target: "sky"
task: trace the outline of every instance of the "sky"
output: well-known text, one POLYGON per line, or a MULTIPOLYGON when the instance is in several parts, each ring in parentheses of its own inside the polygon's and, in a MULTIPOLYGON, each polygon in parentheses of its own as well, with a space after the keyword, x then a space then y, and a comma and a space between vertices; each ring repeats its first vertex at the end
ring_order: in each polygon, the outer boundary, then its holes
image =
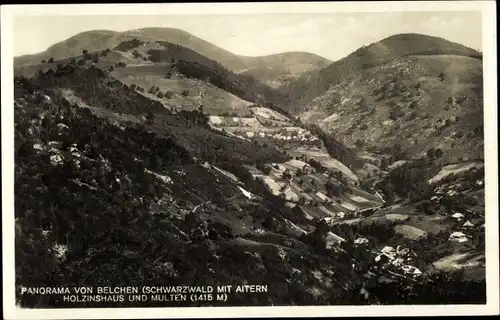
POLYGON ((42 52, 51 45, 66 39, 78 33, 91 30, 104 30, 123 31, 148 27, 170 27, 182 29, 233 53, 242 55, 255 56, 291 51, 304 51, 314 53, 332 60, 337 60, 361 47, 398 33, 418 33, 440 37, 482 51, 481 20, 481 12, 468 11, 414 12, 392 12, 358 13, 346 12, 318 14, 314 13, 294 14, 216 14, 166 15, 83 15, 77 16, 59 15, 19 16, 14 18, 14 56, 42 52))

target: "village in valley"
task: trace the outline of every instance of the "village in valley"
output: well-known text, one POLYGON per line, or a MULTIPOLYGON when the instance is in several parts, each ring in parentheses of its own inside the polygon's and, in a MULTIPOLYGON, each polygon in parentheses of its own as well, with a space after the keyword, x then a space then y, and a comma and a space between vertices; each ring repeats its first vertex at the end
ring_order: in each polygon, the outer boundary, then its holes
MULTIPOLYGON (((400 236, 401 244, 392 240, 386 243, 358 235, 354 240, 355 251, 364 251, 362 260, 369 261, 366 274, 368 278, 376 274, 384 281, 414 280, 426 273, 439 269, 467 269, 484 268, 484 255, 469 253, 484 236, 484 214, 481 202, 484 195, 484 179, 481 175, 482 165, 473 161, 446 166, 428 182, 436 187, 429 199, 410 205, 404 198, 391 205, 385 203, 381 190, 375 190, 371 193, 359 187, 358 177, 353 171, 329 155, 320 139, 309 131, 295 124, 293 120, 271 109, 263 107, 248 108, 251 113, 248 117, 224 116, 210 116, 210 124, 215 130, 261 145, 274 145, 293 159, 280 163, 263 163, 245 166, 252 178, 261 181, 273 195, 278 196, 307 220, 327 225, 329 229, 325 235, 327 250, 341 251, 347 239, 334 231, 336 226, 368 223, 392 223, 396 235, 400 236), (419 252, 407 243, 422 241, 426 237, 441 236, 446 231, 447 256, 425 263, 419 257, 419 252), (473 175, 479 177, 471 182, 466 175, 473 175), (455 201, 459 198, 466 201, 455 201)), ((388 166, 388 170, 395 169, 407 161, 398 161, 388 166)), ((293 226, 307 233, 308 227, 293 226)), ((237 181, 234 175, 218 169, 237 181)))

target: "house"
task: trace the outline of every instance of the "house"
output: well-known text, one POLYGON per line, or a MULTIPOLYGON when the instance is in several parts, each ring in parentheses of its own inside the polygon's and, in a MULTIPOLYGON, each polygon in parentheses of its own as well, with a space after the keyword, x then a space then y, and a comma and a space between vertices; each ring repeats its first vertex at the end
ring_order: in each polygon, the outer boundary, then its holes
POLYGON ((361 288, 359 294, 363 296, 366 299, 370 298, 369 297, 369 293, 365 288, 361 288))
POLYGON ((389 261, 389 257, 383 254, 379 254, 381 255, 377 255, 374 260, 375 260, 375 262, 382 264, 387 263, 389 261))
POLYGON ((394 247, 390 246, 387 246, 385 247, 380 251, 384 254, 390 256, 394 256, 396 253, 396 249, 394 247))
POLYGON ((59 154, 55 154, 50 156, 50 160, 53 166, 54 165, 58 165, 63 163, 63 159, 59 154))
POLYGON ((454 232, 450 235, 449 240, 449 241, 463 243, 463 242, 467 242, 468 240, 467 236, 462 232, 454 232))
POLYGON ((464 228, 469 228, 474 227, 474 224, 469 220, 467 220, 463 225, 464 228))
POLYGON ((66 124, 62 123, 59 123, 56 125, 59 130, 60 133, 64 131, 64 130, 68 130, 69 128, 66 124))
POLYGON ((413 275, 414 276, 418 276, 422 274, 422 273, 419 269, 412 266, 406 265, 402 267, 402 270, 407 274, 413 275))
POLYGON ((402 258, 397 258, 391 261, 391 263, 392 265, 397 266, 398 266, 398 267, 403 265, 404 261, 402 258))
POLYGON ((339 212, 336 214, 337 218, 342 219, 345 217, 345 213, 343 212, 339 212))
POLYGON ((323 220, 323 221, 328 224, 332 224, 334 220, 333 221, 333 217, 326 217, 321 219, 323 220))
POLYGON ((463 220, 466 217, 461 213, 457 212, 453 214, 452 217, 453 218, 458 220, 459 221, 463 220))
POLYGON ((358 245, 361 245, 366 244, 370 241, 368 239, 364 238, 359 238, 355 240, 354 243, 358 245))
POLYGON ((299 197, 296 193, 291 190, 288 190, 285 194, 285 199, 289 201, 299 202, 299 197))
POLYGON ((444 192, 442 188, 440 187, 437 188, 433 191, 437 194, 443 194, 444 192))
POLYGON ((410 250, 407 248, 402 248, 397 250, 398 255, 403 256, 405 256, 409 254, 410 250))

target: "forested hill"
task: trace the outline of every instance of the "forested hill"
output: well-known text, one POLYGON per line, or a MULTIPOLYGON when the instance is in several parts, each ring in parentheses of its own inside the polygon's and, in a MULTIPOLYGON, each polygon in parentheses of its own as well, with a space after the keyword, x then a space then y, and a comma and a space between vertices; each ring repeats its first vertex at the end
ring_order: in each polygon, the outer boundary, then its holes
POLYGON ((218 62, 210 59, 190 49, 167 42, 157 42, 164 48, 158 49, 152 49, 147 52, 150 60, 156 63, 171 63, 171 67, 175 68, 181 73, 188 77, 204 80, 247 101, 262 103, 274 101, 278 99, 272 89, 260 82, 250 75, 241 74, 237 74, 227 69, 218 62))
POLYGON ((422 55, 454 55, 470 57, 478 59, 482 59, 481 53, 473 49, 464 46, 441 38, 419 34, 410 33, 408 34, 399 34, 388 37, 382 40, 360 48, 346 57, 334 62, 321 70, 309 72, 304 74, 295 81, 287 85, 280 88, 281 94, 287 96, 287 99, 281 100, 281 106, 285 109, 294 114, 307 110, 304 109, 313 99, 324 94, 329 88, 346 80, 362 70, 382 65, 399 58, 407 56, 422 55))
POLYGON ((138 41, 145 43, 153 43, 157 41, 164 41, 190 49, 210 59, 218 62, 228 69, 237 73, 241 72, 253 76, 261 82, 282 84, 294 79, 304 72, 321 68, 329 64, 329 60, 312 53, 304 52, 286 52, 262 56, 250 57, 235 54, 183 30, 172 28, 144 28, 120 32, 108 30, 93 30, 80 33, 53 45, 43 52, 16 57, 14 63, 16 67, 25 67, 52 59, 57 60, 62 60, 77 56, 84 50, 93 53, 113 48, 126 49, 120 44, 138 41))
MULTIPOLYGON (((484 204, 480 198, 485 186, 481 169, 466 173, 479 162, 443 166, 443 150, 428 150, 425 160, 406 159, 401 145, 393 145, 392 156, 359 154, 357 149, 344 146, 348 134, 331 136, 322 126, 281 110, 271 102, 282 99, 272 89, 251 76, 234 72, 209 56, 168 41, 139 39, 137 30, 134 37, 110 41, 114 46, 98 49, 97 42, 67 60, 52 59, 19 71, 14 79, 15 162, 16 286, 73 286, 208 285, 269 284, 266 295, 234 295, 224 304, 234 306, 484 303, 486 296, 480 261, 484 244, 484 204), (449 260, 464 252, 479 261, 474 270, 456 272, 435 267, 440 259, 449 260), (445 215, 457 209, 474 223, 466 244, 450 242, 450 234, 465 225, 445 215), (381 259, 388 246, 404 259, 404 264, 381 259), (433 183, 441 179, 447 184, 433 183)), ((433 108, 432 101, 411 106, 410 98, 422 97, 428 88, 449 86, 446 76, 430 74, 420 88, 413 85, 413 76, 396 87, 392 73, 386 71, 375 86, 360 73, 359 82, 380 106, 390 101, 386 111, 417 107, 433 108)), ((17 295, 19 306, 67 307, 61 297, 17 295)), ((351 98, 351 89, 334 88, 317 100, 316 112, 330 112, 332 98, 342 93, 351 98)), ((442 114, 477 104, 479 100, 455 96, 442 114)), ((369 116, 370 106, 359 101, 360 108, 345 116, 369 116)), ((218 301, 200 302, 187 301, 179 306, 218 306, 218 301)), ((480 140, 479 112, 474 112, 475 139, 480 140)), ((368 130, 354 121, 342 120, 344 125, 368 130)), ((113 307, 137 306, 126 301, 115 303, 113 307)), ((98 308, 104 305, 92 302, 81 306, 98 308)), ((467 91, 479 92, 479 86, 467 86, 467 91)), ((416 123, 405 115, 399 122, 416 123)), ((385 111, 379 117, 397 116, 385 111)), ((159 306, 151 301, 141 306, 159 306)))

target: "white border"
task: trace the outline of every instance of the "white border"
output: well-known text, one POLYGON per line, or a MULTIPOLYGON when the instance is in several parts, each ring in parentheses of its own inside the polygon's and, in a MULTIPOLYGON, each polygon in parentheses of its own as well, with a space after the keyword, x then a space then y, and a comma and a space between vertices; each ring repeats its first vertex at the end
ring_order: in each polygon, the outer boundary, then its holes
POLYGON ((3 282, 4 319, 38 319, 107 318, 111 319, 130 318, 158 318, 271 317, 379 316, 384 315, 392 316, 445 315, 484 315, 499 314, 498 193, 497 123, 496 32, 496 10, 494 1, 476 1, 375 2, 299 3, 197 3, 153 4, 24 5, 1 6, 1 37, 2 89, 1 93, 2 103, 1 113, 2 121, 2 160, 3 282), (387 12, 390 11, 482 11, 484 90, 485 163, 486 227, 486 249, 487 305, 402 306, 338 306, 276 307, 221 307, 199 308, 134 308, 114 309, 110 308, 82 309, 20 309, 15 306, 14 291, 14 223, 13 170, 14 164, 13 149, 13 45, 12 36, 14 15, 134 15, 185 14, 239 14, 365 12, 387 12))

